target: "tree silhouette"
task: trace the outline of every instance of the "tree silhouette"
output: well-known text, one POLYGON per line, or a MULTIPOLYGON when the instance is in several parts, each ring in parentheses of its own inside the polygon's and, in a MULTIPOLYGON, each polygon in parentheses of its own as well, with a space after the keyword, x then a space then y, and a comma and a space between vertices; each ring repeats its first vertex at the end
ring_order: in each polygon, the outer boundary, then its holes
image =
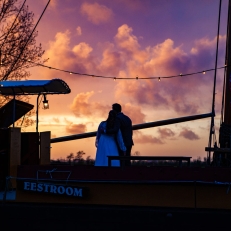
POLYGON ((74 155, 75 154, 71 153, 66 157, 68 160, 70 164, 71 162, 71 160, 74 159, 74 155))
POLYGON ((78 151, 76 154, 75 159, 74 157, 74 161, 78 162, 79 163, 83 161, 84 160, 83 155, 87 154, 83 151, 78 151))
MULTIPOLYGON (((35 25, 33 20, 34 14, 30 12, 28 6, 22 5, 22 1, 14 0, 1 0, 0 3, 0 81, 5 80, 24 80, 30 78, 30 73, 28 69, 36 65, 33 63, 43 63, 47 60, 42 60, 42 56, 44 52, 41 45, 42 44, 36 45, 36 38, 39 32, 34 31, 35 25)), ((0 96, 0 106, 2 106, 8 102, 12 98, 8 96, 0 96)), ((24 96, 17 96, 16 98, 25 102, 29 102, 29 98, 24 96)), ((31 121, 26 118, 23 123, 30 125, 31 121)))

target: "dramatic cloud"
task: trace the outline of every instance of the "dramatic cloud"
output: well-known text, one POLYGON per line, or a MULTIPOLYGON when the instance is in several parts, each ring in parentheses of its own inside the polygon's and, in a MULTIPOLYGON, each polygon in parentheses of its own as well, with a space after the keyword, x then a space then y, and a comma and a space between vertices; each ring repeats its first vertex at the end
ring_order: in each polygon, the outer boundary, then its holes
POLYGON ((139 106, 128 104, 130 103, 125 104, 121 103, 122 108, 122 112, 126 115, 127 115, 131 118, 133 125, 135 124, 144 123, 145 121, 145 114, 142 112, 140 107, 139 106))
MULTIPOLYGON (((70 44, 71 34, 68 30, 63 33, 62 32, 58 32, 55 37, 55 40, 49 42, 49 49, 46 50, 45 55, 46 58, 49 58, 48 62, 45 65, 64 70, 80 72, 81 73, 87 73, 88 71, 91 72, 91 67, 97 65, 94 65, 94 61, 90 55, 93 49, 90 45, 84 42, 81 42, 77 44, 72 47, 70 44)), ((50 76, 51 79, 56 73, 49 71, 48 72, 46 68, 40 71, 42 71, 42 76, 50 76)), ((66 73, 59 72, 59 76, 60 75, 66 76, 66 73)))
POLYGON ((164 143, 161 139, 150 135, 146 135, 139 131, 135 131, 134 134, 134 138, 133 136, 134 143, 138 143, 145 144, 149 143, 154 144, 164 144, 164 143))
POLYGON ((73 101, 71 107, 72 112, 74 113, 76 117, 81 117, 85 116, 90 117, 98 115, 96 114, 103 116, 108 115, 108 108, 110 108, 106 105, 103 105, 97 102, 89 102, 89 98, 93 96, 94 94, 94 92, 92 90, 91 92, 81 93, 76 96, 73 101))
POLYGON ((158 134, 159 133, 161 138, 164 139, 169 138, 173 138, 175 135, 175 131, 174 133, 171 129, 167 128, 162 128, 164 129, 159 128, 158 130, 158 134))
POLYGON ((50 59, 49 60, 48 65, 50 65, 53 67, 60 67, 65 68, 69 66, 70 66, 70 60, 65 56, 69 57, 69 53, 70 47, 69 49, 70 37, 70 31, 63 32, 65 33, 58 32, 55 37, 55 41, 50 41, 49 44, 49 49, 46 51, 45 56, 50 59))
POLYGON ((186 138, 184 139, 192 140, 196 140, 200 139, 199 136, 192 131, 187 128, 182 128, 184 129, 180 132, 179 136, 186 138))
MULTIPOLYGON (((95 94, 92 90, 92 92, 81 93, 76 96, 73 101, 70 107, 72 112, 74 113, 76 117, 92 117, 97 115, 102 116, 105 118, 107 118, 108 113, 112 106, 113 105, 102 104, 104 103, 95 102, 89 99, 95 94)), ((141 123, 145 122, 145 115, 146 114, 142 113, 140 106, 134 106, 128 103, 126 104, 121 103, 122 108, 122 112, 127 115, 131 118, 133 124, 141 123)))
MULTIPOLYGON (((141 80, 140 78, 156 76, 169 76, 190 73, 213 67, 214 52, 211 52, 216 44, 216 40, 203 39, 197 40, 192 48, 187 52, 184 51, 183 46, 175 46, 173 40, 168 39, 152 47, 148 46, 143 48, 139 43, 139 39, 133 34, 133 29, 126 24, 118 27, 118 31, 114 38, 116 43, 106 43, 101 48, 102 56, 95 56, 93 48, 90 44, 83 42, 78 43, 71 46, 71 34, 68 30, 63 33, 57 33, 54 41, 50 42, 50 47, 46 52, 46 57, 49 57, 49 65, 62 69, 71 70, 76 72, 108 76, 115 76, 123 78, 134 77, 138 76, 138 80, 118 80, 111 92, 114 96, 116 100, 122 103, 130 103, 139 107, 152 107, 156 110, 161 109, 168 110, 172 110, 179 115, 187 115, 198 114, 205 110, 210 110, 211 98, 207 96, 207 92, 212 89, 212 82, 213 72, 208 72, 204 75, 202 74, 164 79, 162 77, 160 82, 156 79, 151 79, 141 80)), ((91 108, 101 111, 105 114, 106 107, 99 102, 94 102, 91 108)), ((144 121, 144 117, 137 119, 134 115, 130 115, 135 122, 144 121)), ((91 109, 82 109, 85 114, 92 115, 89 111, 91 109)), ((225 37, 220 35, 220 44, 224 43, 225 37)), ((80 114, 75 111, 76 116, 80 114)), ((79 100, 79 95, 75 100, 79 100)), ((74 102, 78 104, 81 102, 74 102)))
POLYGON ((81 58, 85 58, 89 57, 90 52, 93 50, 89 45, 83 42, 79 43, 78 45, 74 46, 74 48, 72 49, 75 54, 81 58))
POLYGON ((150 135, 146 135, 139 131, 134 131, 134 137, 135 143, 142 143, 159 144, 164 144, 166 139, 175 139, 176 133, 170 129, 168 128, 162 128, 164 129, 158 128, 158 132, 159 136, 157 137, 150 135))
POLYGON ((106 23, 107 22, 112 18, 113 14, 112 10, 107 7, 103 5, 101 5, 97 3, 92 4, 84 2, 81 6, 81 12, 82 14, 87 16, 88 20, 94 24, 98 25, 98 24, 102 23, 106 23))
POLYGON ((86 126, 87 125, 81 124, 69 124, 71 125, 67 125, 66 128, 66 132, 70 134, 76 134, 85 133, 87 131, 86 126))
POLYGON ((118 47, 129 51, 132 52, 137 51, 140 46, 138 42, 138 41, 137 37, 132 34, 133 29, 128 26, 128 25, 125 24, 118 28, 118 32, 115 37, 115 41, 117 42, 118 47))
POLYGON ((122 64, 122 60, 120 52, 114 50, 114 45, 112 44, 107 44, 107 45, 102 55, 103 57, 99 66, 98 65, 98 70, 103 73, 108 73, 108 75, 116 76, 120 72, 121 68, 120 70, 122 64))
MULTIPOLYGON (((122 54, 123 58, 127 57, 124 61, 124 69, 128 76, 135 78, 136 76, 140 77, 165 76, 179 75, 181 73, 185 74, 199 71, 213 67, 215 52, 210 52, 215 50, 216 40, 202 39, 195 42, 195 45, 188 54, 184 51, 182 46, 176 47, 171 39, 168 39, 161 43, 153 47, 147 47, 141 51, 138 41, 138 38, 132 34, 132 28, 130 28, 125 24, 118 29, 118 32, 115 38, 117 46, 123 50, 122 54)), ((204 96, 212 86, 212 81, 210 81, 213 75, 212 71, 211 73, 196 75, 174 78, 165 80, 161 78, 161 82, 154 80, 126 81, 120 81, 117 86, 116 96, 120 98, 124 96, 131 98, 139 104, 149 105, 151 104, 157 109, 165 108, 168 109, 172 109, 179 114, 198 114, 202 107, 204 110, 206 105, 210 107, 210 98, 204 96), (193 94, 194 100, 191 99, 193 94)), ((225 36, 220 36, 220 43, 224 45, 225 36)))

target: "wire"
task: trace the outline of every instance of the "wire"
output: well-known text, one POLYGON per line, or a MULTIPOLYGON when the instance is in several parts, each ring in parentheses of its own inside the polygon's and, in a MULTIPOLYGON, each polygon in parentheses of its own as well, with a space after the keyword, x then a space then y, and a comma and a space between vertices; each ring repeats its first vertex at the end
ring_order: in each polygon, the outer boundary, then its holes
POLYGON ((85 73, 75 72, 67 70, 65 70, 53 67, 38 63, 28 60, 24 60, 30 63, 32 63, 38 66, 50 69, 50 70, 54 70, 66 73, 73 75, 79 75, 91 77, 96 78, 98 78, 113 79, 114 81, 119 79, 122 80, 137 80, 144 79, 142 80, 149 79, 158 79, 160 82, 160 79, 174 78, 178 77, 182 77, 194 75, 199 74, 206 74, 206 72, 208 72, 216 70, 223 69, 227 67, 227 65, 219 67, 204 70, 196 72, 182 74, 181 72, 179 75, 164 76, 160 76, 142 77, 135 76, 137 77, 124 77, 108 76, 98 75, 85 73))

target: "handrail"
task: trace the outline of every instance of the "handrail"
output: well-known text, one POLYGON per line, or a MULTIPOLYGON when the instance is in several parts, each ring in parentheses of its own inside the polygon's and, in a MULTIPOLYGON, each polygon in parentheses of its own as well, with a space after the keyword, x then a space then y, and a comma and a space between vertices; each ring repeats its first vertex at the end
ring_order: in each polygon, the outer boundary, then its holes
MULTIPOLYGON (((154 127, 167 125, 172 124, 189 121, 206 118, 214 116, 213 115, 212 111, 211 113, 195 115, 191 116, 182 117, 164 120, 152 122, 145 123, 133 125, 132 128, 133 130, 137 130, 154 127)), ((86 133, 72 135, 68 136, 59 137, 51 139, 51 143, 54 143, 68 141, 79 139, 88 138, 96 136, 96 131, 92 132, 86 133)))

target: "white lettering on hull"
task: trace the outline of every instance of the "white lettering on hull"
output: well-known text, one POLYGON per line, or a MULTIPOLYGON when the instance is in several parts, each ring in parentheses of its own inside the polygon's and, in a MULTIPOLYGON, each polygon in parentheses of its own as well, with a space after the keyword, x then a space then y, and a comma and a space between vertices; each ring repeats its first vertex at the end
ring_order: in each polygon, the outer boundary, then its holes
POLYGON ((83 197, 83 195, 82 188, 71 187, 71 186, 66 187, 61 185, 57 185, 44 183, 26 182, 24 182, 24 184, 23 189, 26 191, 33 191, 49 193, 54 194, 64 195, 78 197, 83 197))

